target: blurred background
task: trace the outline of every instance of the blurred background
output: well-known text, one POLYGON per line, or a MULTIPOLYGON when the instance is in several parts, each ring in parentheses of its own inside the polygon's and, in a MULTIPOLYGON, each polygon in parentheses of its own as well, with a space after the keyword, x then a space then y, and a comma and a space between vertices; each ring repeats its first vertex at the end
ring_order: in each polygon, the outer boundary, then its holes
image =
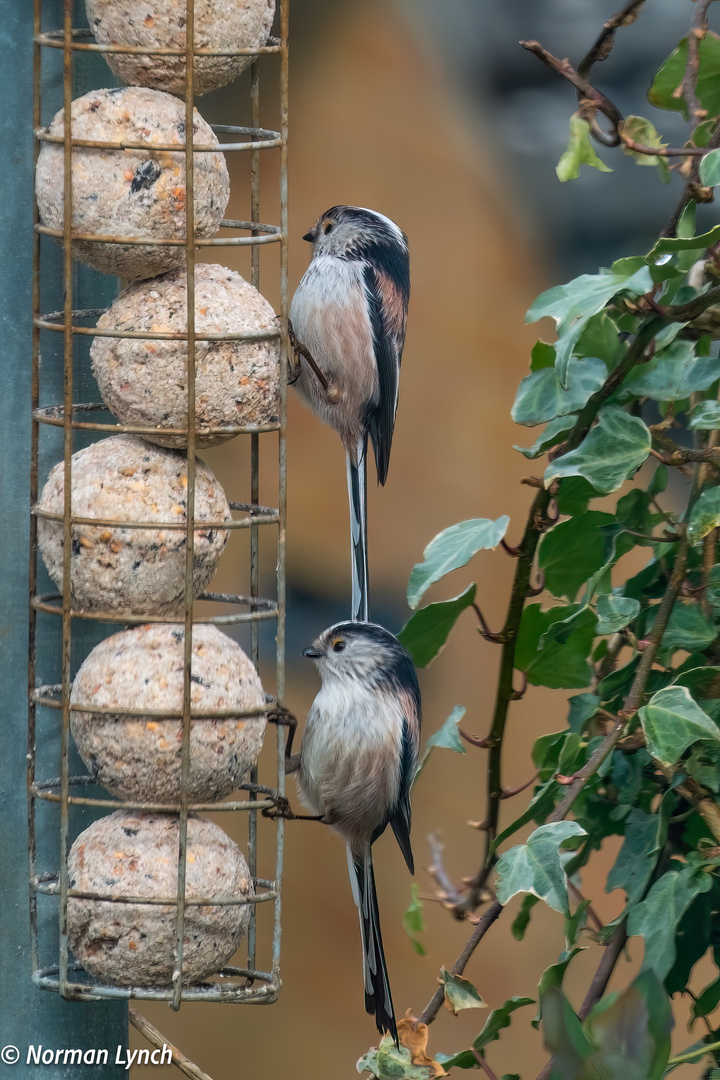
MULTIPOLYGON (((409 615, 404 596, 409 571, 435 533, 464 518, 510 515, 509 543, 518 540, 532 494, 519 480, 534 468, 511 448, 529 434, 514 427, 508 414, 539 328, 523 326, 523 314, 539 290, 648 247, 672 211, 680 186, 665 187, 617 151, 598 148, 613 174, 585 169, 579 181, 560 186, 553 169, 567 142, 574 92, 516 44, 520 38, 538 38, 557 56, 579 60, 618 0, 519 0, 501 5, 472 0, 303 1, 291 5, 290 290, 305 271, 311 250, 300 238, 322 211, 340 202, 372 207, 396 220, 410 237, 412 293, 397 425, 388 485, 369 494, 371 615, 396 633, 409 615)), ((356 1075, 354 1063, 378 1037, 363 1010, 358 930, 342 845, 319 825, 291 821, 287 828, 281 998, 272 1008, 185 1004, 178 1016, 159 1004, 142 1011, 215 1080, 247 1075, 329 1080, 356 1075)), ((349 599, 348 531, 344 457, 337 436, 304 410, 291 392, 289 415, 288 632, 288 705, 302 720, 318 686, 315 670, 299 653, 324 627, 347 614, 349 599)), ((414 795, 414 842, 421 894, 432 894, 427 833, 441 832, 447 870, 456 882, 477 871, 483 836, 466 824, 485 815, 484 752, 470 748, 465 756, 436 751, 414 795)), ((400 921, 410 899, 410 881, 391 835, 376 844, 376 869, 396 1013, 420 1012, 436 988, 437 970, 454 962, 471 930, 429 900, 425 905, 427 957, 415 956, 400 921)), ((436 663, 420 673, 426 736, 438 728, 455 704, 466 706, 465 730, 485 733, 493 704, 498 648, 478 637, 472 616, 463 617, 436 663)), ((539 975, 563 950, 562 919, 538 905, 523 944, 510 937, 511 910, 486 937, 465 971, 492 1008, 513 994, 534 996, 539 975)), ((691 5, 654 0, 635 25, 620 31, 614 52, 594 78, 625 113, 653 114, 644 96, 652 74, 686 30, 691 5)), ((508 787, 530 779, 532 740, 565 725, 564 694, 533 689, 511 711, 503 778, 508 787)), ((513 565, 501 550, 485 553, 436 587, 429 598, 449 597, 476 580, 480 605, 491 628, 502 625, 513 565)), ((495 1072, 535 1077, 546 1057, 527 1008, 487 1054, 495 1072)), ((430 1031, 430 1050, 450 1053, 469 1045, 487 1015, 472 1009, 454 1020, 444 1008, 430 1031)), ((240 439, 203 455, 234 498, 247 498, 248 447, 240 439)), ((248 123, 246 80, 198 101, 199 110, 211 122, 248 123)), ((621 896, 602 896, 601 883, 617 851, 607 849, 584 879, 584 890, 608 920, 621 908, 621 896)), ((247 563, 246 539, 235 533, 214 586, 243 591, 247 563)), ((249 168, 245 155, 228 155, 233 187, 228 217, 249 217, 249 168)), ((565 986, 577 1006, 600 958, 593 949, 573 962, 565 986)), ((261 219, 277 219, 276 160, 263 157, 261 219)), ((278 126, 274 72, 263 76, 262 125, 278 126)), ((277 251, 263 249, 261 288, 276 306, 277 251)), ((260 502, 272 504, 275 465, 265 437, 260 502)), ((680 117, 666 113, 655 120, 669 139, 682 138, 680 117)), ((241 249, 221 253, 228 265, 250 275, 241 249)), ((503 805, 506 824, 525 808, 527 793, 503 805)), ((681 1002, 674 1045, 691 1043, 681 1002)), ((262 874, 271 875, 272 831, 267 826, 262 874)), ((272 686, 272 637, 264 639, 267 685, 272 686)), ((265 551, 265 590, 272 589, 272 553, 265 551)), ((622 965, 612 986, 627 985, 633 968, 622 965)), ((157 1069, 136 1068, 136 1080, 157 1075, 157 1069)))

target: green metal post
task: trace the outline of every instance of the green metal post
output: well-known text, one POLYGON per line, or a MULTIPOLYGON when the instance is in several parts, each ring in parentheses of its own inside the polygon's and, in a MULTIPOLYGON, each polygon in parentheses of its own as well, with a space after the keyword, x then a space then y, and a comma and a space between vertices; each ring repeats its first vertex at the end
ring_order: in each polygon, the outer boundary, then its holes
MULTIPOLYGON (((28 629, 28 559, 30 528, 30 498, 33 198, 33 4, 27 0, 0 0, 0 145, 3 151, 0 178, 0 372, 0 808, 0 1058, 8 1077, 67 1078, 79 1067, 61 1053, 66 1050, 108 1049, 109 1063, 93 1067, 92 1075, 111 1080, 127 1074, 122 1060, 127 1042, 127 1005, 123 1002, 65 1002, 59 995, 34 988, 31 981, 27 845, 26 769, 28 629), (61 1052, 52 1064, 28 1061, 29 1046, 61 1052)), ((57 806, 45 804, 37 809, 38 866, 57 870, 59 825, 57 806)), ((41 297, 44 310, 62 309, 61 254, 49 240, 43 240, 41 297)), ((47 615, 38 633, 38 675, 46 682, 57 681, 60 647, 58 628, 49 624, 47 615)), ((86 307, 104 306, 116 293, 116 280, 80 270, 75 292, 86 307)), ((58 716, 39 709, 37 735, 39 768, 50 769, 59 745, 58 716)), ((40 897, 39 916, 41 942, 48 942, 39 963, 57 963, 57 900, 40 897)), ((57 55, 43 59, 44 123, 62 104, 61 71, 56 50, 46 50, 57 55)), ((43 405, 62 400, 62 357, 43 341, 43 405)), ((74 96, 93 86, 115 83, 101 58, 82 58, 74 96)), ((62 454, 62 441, 47 429, 42 433, 40 483, 62 454)), ((62 27, 62 0, 49 0, 44 5, 44 28, 62 27)), ((77 626, 73 642, 85 653, 97 638, 98 630, 77 626)), ((91 385, 86 349, 76 359, 79 392, 91 385)), ((91 819, 72 815, 74 833, 91 819)), ((84 19, 84 4, 77 3, 76 19, 84 19)))

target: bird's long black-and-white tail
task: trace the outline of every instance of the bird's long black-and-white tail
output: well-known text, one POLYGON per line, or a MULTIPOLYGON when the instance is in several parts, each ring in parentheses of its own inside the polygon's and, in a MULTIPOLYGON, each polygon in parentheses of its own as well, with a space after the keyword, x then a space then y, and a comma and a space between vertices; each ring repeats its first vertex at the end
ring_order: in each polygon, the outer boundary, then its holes
POLYGON ((351 533, 351 569, 352 575, 351 620, 365 622, 369 620, 368 590, 367 525, 367 479, 366 475, 367 437, 359 441, 357 451, 357 464, 353 463, 351 456, 347 454, 347 475, 351 533))
POLYGON ((348 846, 347 853, 353 896, 359 912, 363 953, 363 967, 365 990, 365 1008, 370 1015, 374 1015, 379 1033, 389 1033, 397 1043, 398 1035, 382 940, 372 857, 370 849, 360 855, 355 855, 348 846))

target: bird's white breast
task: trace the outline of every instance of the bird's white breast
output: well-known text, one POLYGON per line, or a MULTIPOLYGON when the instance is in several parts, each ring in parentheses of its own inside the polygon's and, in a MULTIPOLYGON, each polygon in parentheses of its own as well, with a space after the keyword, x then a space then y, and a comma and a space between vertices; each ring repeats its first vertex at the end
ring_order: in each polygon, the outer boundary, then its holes
POLYGON ((290 317, 296 339, 308 349, 317 363, 341 394, 340 401, 331 409, 318 395, 318 382, 302 362, 302 374, 297 387, 310 401, 315 409, 348 440, 354 439, 353 422, 377 396, 378 380, 374 351, 374 344, 362 263, 327 255, 314 257, 295 293, 290 310, 290 317))
POLYGON ((403 724, 402 710, 396 696, 366 689, 356 683, 348 688, 342 680, 328 679, 324 683, 311 709, 303 738, 300 777, 303 794, 312 809, 326 817, 347 842, 352 842, 362 832, 367 840, 376 826, 385 821, 398 796, 403 724))

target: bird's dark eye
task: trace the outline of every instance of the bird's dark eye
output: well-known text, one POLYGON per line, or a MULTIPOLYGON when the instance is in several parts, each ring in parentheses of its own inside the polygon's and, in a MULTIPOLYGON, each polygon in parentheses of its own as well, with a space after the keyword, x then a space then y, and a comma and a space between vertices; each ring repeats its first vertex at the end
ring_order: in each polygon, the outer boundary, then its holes
POLYGON ((344 640, 340 638, 333 640, 332 647, 335 652, 339 652, 343 650, 346 644, 344 640))
POLYGON ((329 234, 332 230, 334 226, 334 222, 327 222, 324 226, 324 233, 325 235, 329 234))

